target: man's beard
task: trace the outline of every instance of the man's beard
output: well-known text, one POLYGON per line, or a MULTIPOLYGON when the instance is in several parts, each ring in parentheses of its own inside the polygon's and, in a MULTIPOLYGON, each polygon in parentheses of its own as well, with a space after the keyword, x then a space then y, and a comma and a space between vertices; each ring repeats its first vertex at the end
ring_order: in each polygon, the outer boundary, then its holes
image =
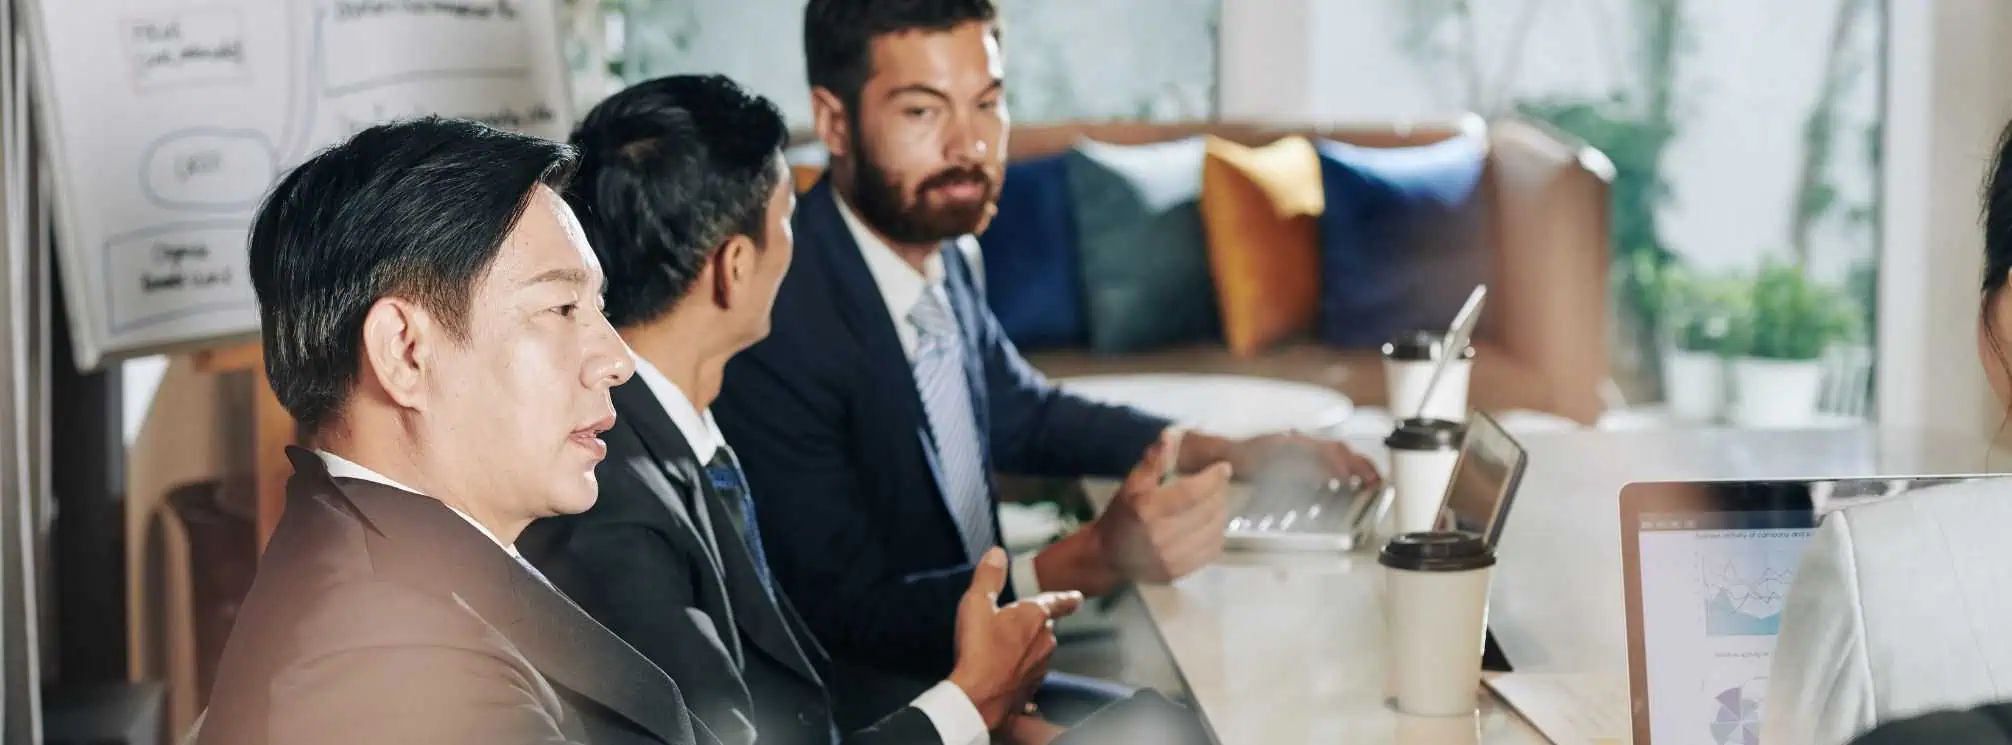
POLYGON ((894 242, 915 245, 939 242, 978 231, 989 220, 989 214, 998 195, 998 184, 985 170, 976 166, 947 168, 920 182, 911 199, 889 173, 878 167, 874 154, 855 139, 853 150, 857 155, 851 193, 852 205, 867 223, 894 242), (939 187, 967 183, 980 185, 983 196, 971 201, 930 204, 924 198, 939 187))

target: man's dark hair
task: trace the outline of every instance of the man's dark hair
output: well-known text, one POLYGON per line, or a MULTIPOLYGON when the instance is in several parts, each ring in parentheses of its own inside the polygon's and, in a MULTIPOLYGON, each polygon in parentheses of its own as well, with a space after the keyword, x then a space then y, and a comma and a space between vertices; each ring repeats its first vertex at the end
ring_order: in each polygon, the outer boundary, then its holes
POLYGON ((871 72, 871 41, 877 36, 912 31, 948 31, 967 22, 991 23, 995 37, 1000 33, 994 0, 809 0, 804 11, 804 48, 809 86, 830 89, 850 111, 856 110, 859 95, 871 72))
POLYGON ((498 130, 470 121, 430 117, 370 127, 298 165, 272 189, 253 222, 248 245, 250 277, 260 306, 264 362, 275 396, 302 427, 311 433, 335 418, 360 373, 362 324, 371 305, 388 295, 410 299, 438 317, 450 333, 465 339, 470 296, 529 203, 538 184, 563 190, 575 161, 573 149, 563 144, 498 130))
POLYGON ((768 203, 783 178, 780 155, 787 141, 787 128, 777 106, 720 75, 678 75, 641 82, 604 100, 589 113, 571 137, 582 158, 579 175, 566 194, 607 274, 606 315, 620 328, 655 320, 686 295, 708 258, 733 235, 744 234, 763 245, 768 203))

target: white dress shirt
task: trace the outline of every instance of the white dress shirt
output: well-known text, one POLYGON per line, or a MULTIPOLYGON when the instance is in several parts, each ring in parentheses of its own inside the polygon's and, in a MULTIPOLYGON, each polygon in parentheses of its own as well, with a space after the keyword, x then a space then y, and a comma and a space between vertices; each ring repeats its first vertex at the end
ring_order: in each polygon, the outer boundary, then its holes
MULTIPOLYGON (((699 411, 686 394, 649 362, 632 352, 636 372, 685 438, 702 464, 709 462, 725 440, 710 410, 699 411)), ((948 680, 940 682, 910 703, 924 713, 945 745, 985 745, 989 740, 989 733, 983 717, 965 692, 948 680)))
MULTIPOLYGON (((911 310, 926 292, 943 293, 944 261, 940 252, 933 252, 925 260, 920 273, 866 226, 834 189, 832 197, 881 294, 905 353, 912 366, 919 343, 919 331, 907 319, 911 310)), ((1034 564, 1038 552, 1013 557, 1010 575, 1016 597, 1031 598, 1042 591, 1034 564)), ((959 238, 961 247, 970 237, 959 238)), ((984 381, 973 381, 977 385, 984 385, 984 381)))
MULTIPOLYGON (((901 336, 901 352, 905 352, 909 364, 915 363, 915 347, 921 341, 913 323, 907 321, 907 314, 925 292, 944 292, 944 253, 936 252, 921 262, 921 272, 918 272, 869 230, 834 188, 830 200, 839 202, 839 217, 845 217, 845 229, 853 235, 853 244, 859 245, 859 254, 867 263, 867 274, 873 274, 873 284, 879 288, 896 336, 901 336)), ((1040 578, 1034 574, 1034 556, 1040 556, 1040 551, 1015 557, 1012 561, 1012 592, 1021 598, 1031 598, 1040 592, 1040 578)), ((972 255, 972 248, 965 243, 977 244, 972 236, 961 236, 957 247, 972 255)), ((984 385, 984 381, 974 381, 974 385, 984 385)))
MULTIPOLYGON (((402 484, 382 474, 333 453, 317 449, 314 453, 322 459, 330 476, 368 481, 391 487, 417 495, 426 496, 424 492, 402 484)), ((452 505, 441 502, 451 511, 474 527, 521 564, 525 561, 514 545, 503 542, 489 529, 466 513, 452 505)))
POLYGON ((2012 697, 2012 543, 2005 539, 2004 526, 2012 523, 2012 497, 2004 480, 1992 480, 1934 487, 1829 514, 1805 547, 1782 614, 1762 718, 1761 742, 1839 745, 1880 724, 1937 710, 1967 708, 2012 697))
POLYGON ((837 202, 841 216, 860 251, 865 263, 879 290, 889 311, 905 354, 913 361, 919 345, 919 331, 907 319, 910 311, 928 290, 940 290, 945 277, 944 259, 939 251, 927 255, 920 273, 868 228, 837 193, 833 191, 833 199, 837 202))

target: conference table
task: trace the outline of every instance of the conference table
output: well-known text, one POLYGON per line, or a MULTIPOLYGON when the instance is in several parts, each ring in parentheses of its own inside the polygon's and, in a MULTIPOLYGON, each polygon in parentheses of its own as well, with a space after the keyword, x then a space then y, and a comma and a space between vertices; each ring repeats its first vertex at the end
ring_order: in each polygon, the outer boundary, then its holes
MULTIPOLYGON (((2012 463, 2012 457, 1953 434, 1859 428, 1791 431, 1700 429, 1541 431, 1517 435, 1530 451, 1530 465, 1505 527, 1491 592, 1490 624, 1502 649, 1518 672, 1573 674, 1625 684, 1627 671, 1617 499, 1624 483, 1645 480, 1808 478, 1985 473, 2012 463)), ((1178 675, 1221 745, 1275 745, 1291 743, 1546 743, 1536 728, 1484 689, 1476 716, 1450 719, 1400 716, 1387 705, 1389 668, 1384 649, 1383 572, 1370 548, 1347 554, 1237 554, 1172 583, 1138 588, 1145 615, 1178 670, 1178 675)), ((1387 455, 1375 440, 1357 438, 1351 444, 1380 463, 1387 455)), ((1100 481, 1085 484, 1094 503, 1106 501, 1115 484, 1100 481)))

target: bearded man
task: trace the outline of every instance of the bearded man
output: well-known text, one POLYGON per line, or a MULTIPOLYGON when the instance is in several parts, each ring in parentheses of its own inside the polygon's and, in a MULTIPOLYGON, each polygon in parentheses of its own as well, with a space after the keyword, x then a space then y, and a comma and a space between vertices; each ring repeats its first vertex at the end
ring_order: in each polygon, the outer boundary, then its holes
MULTIPOLYGON (((873 722, 943 679, 955 662, 957 609, 979 560, 999 541, 995 473, 1126 478, 1112 505, 1086 528, 1043 549, 1013 558, 1009 598, 1065 590, 1101 597, 1133 581, 1168 581, 1193 571, 1219 556, 1225 537, 1227 481, 1283 447, 1317 451, 1337 470, 1374 479, 1373 467, 1342 445, 1286 434, 1236 441, 1192 431, 1176 436, 1168 421, 1132 409, 1091 402, 1057 390, 1021 358, 981 298, 965 249, 993 214, 1004 170, 1009 120, 996 8, 992 0, 809 0, 802 25, 817 135, 830 155, 830 171, 800 199, 793 221, 796 257, 773 305, 771 334, 730 361, 713 411, 751 481, 767 556, 777 580, 839 666, 837 719, 846 729, 873 722)), ((1035 698, 1046 718, 1068 724, 1130 691, 1052 676, 1035 698)))

